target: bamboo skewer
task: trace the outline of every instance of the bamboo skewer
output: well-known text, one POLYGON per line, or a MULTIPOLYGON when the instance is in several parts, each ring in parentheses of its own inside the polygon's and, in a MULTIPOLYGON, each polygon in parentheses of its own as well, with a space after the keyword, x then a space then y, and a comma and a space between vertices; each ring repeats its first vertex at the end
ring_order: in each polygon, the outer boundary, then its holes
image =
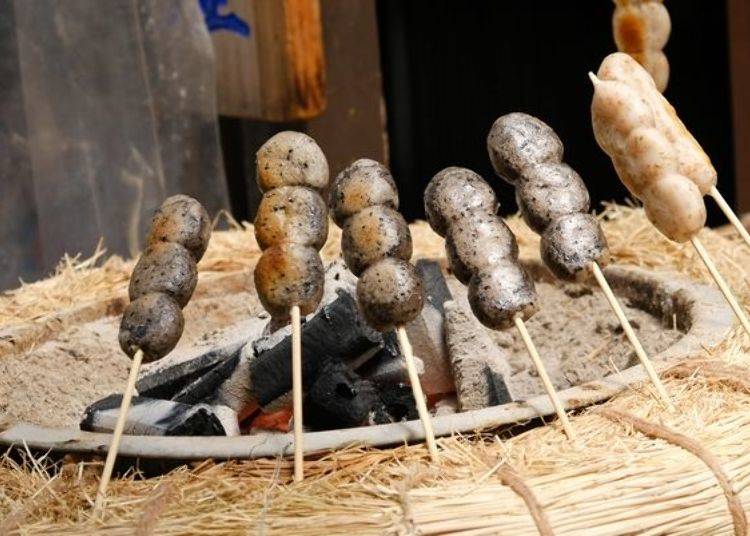
POLYGON ((95 511, 99 511, 103 506, 106 494, 106 490, 112 474, 127 415, 143 358, 143 351, 138 349, 134 355, 129 374, 127 385, 124 392, 111 442, 108 450, 103 471, 97 492, 95 504, 95 511))
POLYGON ((515 316, 514 321, 516 326, 530 355, 545 389, 566 434, 571 441, 577 441, 577 437, 574 431, 562 404, 548 375, 546 369, 530 336, 523 320, 520 316, 515 316))
POLYGON ((661 400, 670 411, 674 411, 675 408, 670 398, 653 365, 633 329, 622 308, 607 281, 598 263, 592 261, 591 269, 597 282, 601 288, 611 307, 618 319, 626 335, 634 349, 636 354, 647 373, 661 400))
POLYGON ((396 331, 401 351, 405 359, 410 382, 419 416, 424 428, 426 442, 432 461, 437 463, 439 460, 437 447, 431 420, 427 408, 416 367, 414 362, 413 351, 405 330, 403 326, 397 326, 396 331))
POLYGON ((709 194, 715 201, 719 207, 728 219, 729 221, 735 228, 748 246, 750 246, 750 234, 715 186, 713 186, 710 191, 709 194))
POLYGON ((294 454, 294 481, 298 482, 304 480, 303 408, 302 403, 302 365, 301 342, 301 332, 300 309, 298 305, 293 305, 291 309, 292 349, 292 378, 293 412, 294 454))
POLYGON ((729 286, 708 254, 705 248, 698 238, 694 236, 690 239, 693 245, 709 272, 742 325, 748 335, 750 335, 750 322, 747 317, 741 306, 737 301, 732 292, 729 286))

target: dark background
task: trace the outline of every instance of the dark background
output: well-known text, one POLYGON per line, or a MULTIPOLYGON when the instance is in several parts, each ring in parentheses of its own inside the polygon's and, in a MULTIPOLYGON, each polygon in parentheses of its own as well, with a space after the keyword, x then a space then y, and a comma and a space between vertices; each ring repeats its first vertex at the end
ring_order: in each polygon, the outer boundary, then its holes
MULTIPOLYGON (((390 165, 399 185, 404 215, 410 219, 423 217, 421 194, 429 179, 444 166, 457 165, 474 169, 495 186, 506 214, 516 210, 512 189, 494 176, 486 152, 485 139, 492 122, 500 115, 513 111, 530 112, 549 124, 565 143, 565 161, 580 173, 590 190, 593 208, 606 200, 624 200, 628 194, 615 175, 609 160, 594 141, 589 112, 592 88, 586 72, 596 70, 604 56, 615 50, 611 29, 613 3, 608 0, 578 0, 574 2, 539 0, 518 2, 492 1, 378 0, 377 9, 390 147, 390 165)), ((732 205, 734 201, 733 156, 726 6, 725 2, 708 0, 675 0, 667 3, 672 21, 672 33, 665 51, 672 69, 666 96, 676 108, 679 115, 710 156, 719 174, 719 189, 732 205)), ((725 223, 712 202, 707 200, 711 224, 725 223)))

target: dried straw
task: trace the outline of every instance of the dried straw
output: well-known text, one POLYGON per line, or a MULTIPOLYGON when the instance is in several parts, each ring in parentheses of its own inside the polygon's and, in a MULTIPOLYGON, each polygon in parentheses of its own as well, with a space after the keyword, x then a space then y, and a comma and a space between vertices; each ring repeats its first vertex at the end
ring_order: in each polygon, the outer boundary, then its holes
MULTIPOLYGON (((553 534, 730 534, 742 530, 742 511, 750 506, 750 395, 750 339, 737 328, 719 348, 698 360, 680 364, 664 375, 665 384, 679 411, 665 412, 643 386, 628 390, 598 408, 584 411, 572 418, 583 448, 573 447, 555 427, 537 427, 515 435, 513 427, 497 435, 486 433, 440 439, 441 465, 432 465, 423 444, 382 449, 348 448, 306 462, 304 483, 291 483, 292 460, 270 459, 221 463, 205 462, 152 478, 133 473, 111 482, 109 505, 103 518, 93 518, 90 505, 102 464, 70 460, 55 463, 26 454, 18 461, 7 455, 0 462, 0 534, 246 534, 485 534, 526 535, 545 530, 544 519, 553 534)), ((708 282, 708 275, 690 246, 670 243, 655 232, 638 209, 611 205, 602 216, 612 250, 620 262, 677 271, 708 282)), ((2 298, 3 323, 25 320, 67 306, 66 283, 88 294, 113 292, 126 280, 127 264, 112 258, 99 267, 71 260, 55 277, 20 289, 2 298), (86 288, 86 280, 100 287, 93 293, 86 288)), ((217 232, 201 270, 224 271, 251 267, 257 255, 250 225, 239 225, 227 232, 217 232)), ((749 301, 746 267, 750 264, 750 252, 731 234, 705 230, 701 238, 745 305, 749 301)), ((423 223, 413 227, 418 252, 429 257, 442 249, 423 223)), ((516 218, 511 220, 524 256, 536 255, 538 239, 516 218)), ((334 241, 326 246, 327 257, 338 255, 334 241)))

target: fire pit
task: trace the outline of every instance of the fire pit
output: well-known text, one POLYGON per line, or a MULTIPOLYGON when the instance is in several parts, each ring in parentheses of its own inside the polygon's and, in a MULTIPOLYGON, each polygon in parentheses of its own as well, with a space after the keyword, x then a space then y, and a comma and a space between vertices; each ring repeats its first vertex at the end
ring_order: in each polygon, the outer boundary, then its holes
MULTIPOLYGON (((256 457, 291 453, 291 434, 268 430, 268 416, 285 407, 289 387, 288 336, 284 331, 265 336, 266 321, 246 272, 203 277, 192 304, 186 309, 188 332, 171 356, 143 371, 129 433, 122 438, 121 455, 180 459, 256 457), (261 406, 266 417, 255 424, 261 406), (239 419, 246 435, 237 435, 239 419)), ((105 397, 120 388, 128 363, 114 343, 125 296, 85 305, 0 334, 0 340, 13 340, 0 357, 9 368, 26 366, 27 374, 8 375, 20 383, 36 381, 34 387, 15 391, 34 394, 28 400, 14 397, 6 385, 5 425, 0 424, 0 444, 26 444, 30 447, 79 452, 102 452, 109 443, 110 434, 79 430, 106 430, 113 420, 110 409, 117 404, 105 397), (52 380, 65 373, 76 379, 69 384, 52 380)), ((305 433, 305 451, 312 452, 338 448, 355 443, 377 446, 420 440, 424 429, 414 418, 409 396, 402 396, 404 374, 395 345, 359 324, 346 270, 336 265, 329 269, 327 306, 306 321, 306 423, 319 430, 305 433)), ((488 429, 555 413, 520 345, 511 334, 489 332, 469 321, 462 287, 444 276, 437 262, 420 261, 428 286, 428 305, 409 331, 423 365, 422 382, 433 408, 433 425, 437 435, 488 429)), ((635 360, 611 313, 593 288, 580 285, 558 287, 539 264, 532 264, 543 309, 529 324, 567 410, 596 403, 647 378, 635 360)), ((717 291, 670 274, 654 273, 631 267, 611 266, 605 271, 657 366, 661 368, 711 349, 727 335, 733 316, 717 291)))

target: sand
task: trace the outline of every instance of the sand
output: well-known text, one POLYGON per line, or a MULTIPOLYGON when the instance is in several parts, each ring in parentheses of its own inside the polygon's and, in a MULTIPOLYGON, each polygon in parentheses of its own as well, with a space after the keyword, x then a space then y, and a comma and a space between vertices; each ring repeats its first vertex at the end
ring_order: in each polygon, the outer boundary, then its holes
MULTIPOLYGON (((604 377, 638 363, 637 357, 601 291, 580 284, 536 282, 540 309, 526 324, 554 386, 559 390, 604 377)), ((504 349, 511 367, 510 389, 516 399, 523 400, 546 393, 517 330, 497 331, 486 329, 499 348, 504 349)), ((661 320, 642 310, 621 302, 636 333, 648 354, 653 355, 667 348, 682 336, 681 332, 668 325, 663 325, 661 320)), ((449 276, 448 285, 455 299, 469 311, 465 287, 454 278, 449 276)))
MULTIPOLYGON (((111 393, 121 391, 127 377, 130 361, 120 350, 117 341, 120 316, 110 316, 63 330, 61 334, 27 352, 0 360, 0 417, 50 426, 76 426, 86 406, 111 393)), ((560 389, 605 376, 634 364, 634 353, 601 293, 578 286, 557 287, 547 283, 539 283, 537 287, 543 307, 528 323, 529 330, 536 343, 556 387, 560 389)), ((229 333, 241 330, 259 337, 268 319, 251 287, 244 291, 194 298, 185 309, 186 326, 184 334, 176 349, 163 360, 143 367, 142 374, 187 358, 227 337, 229 333)), ((543 393, 542 385, 515 330, 503 332, 489 331, 496 343, 508 352, 512 373, 512 390, 520 400, 543 393)), ((680 336, 680 332, 664 328, 658 319, 641 310, 627 307, 627 313, 648 353, 654 353, 666 348, 680 336)), ((465 303, 465 289, 453 279, 450 290, 465 303)))
MULTIPOLYGON (((120 316, 108 316, 93 322, 72 326, 56 337, 24 353, 3 358, 0 362, 0 419, 7 418, 12 422, 23 421, 50 426, 76 426, 86 406, 110 393, 121 392, 128 376, 130 360, 120 349, 117 338, 120 316)), ((192 300, 184 310, 185 330, 180 342, 172 353, 161 361, 143 366, 142 376, 157 367, 167 366, 202 348, 209 348, 225 336, 225 332, 238 326, 264 325, 268 320, 254 292, 247 291, 219 296, 208 296, 192 300)))
MULTIPOLYGON (((547 283, 537 283, 536 287, 539 295, 541 310, 527 322, 529 332, 537 347, 557 390, 581 384, 625 369, 638 363, 637 357, 602 292, 578 285, 557 286, 547 283)), ((517 329, 504 332, 493 332, 493 338, 499 346, 508 350, 512 373, 511 380, 514 394, 522 399, 545 393, 517 329)), ((681 337, 682 333, 670 326, 663 326, 661 320, 642 310, 623 304, 628 318, 644 348, 649 355, 653 355, 667 348, 681 337)))

